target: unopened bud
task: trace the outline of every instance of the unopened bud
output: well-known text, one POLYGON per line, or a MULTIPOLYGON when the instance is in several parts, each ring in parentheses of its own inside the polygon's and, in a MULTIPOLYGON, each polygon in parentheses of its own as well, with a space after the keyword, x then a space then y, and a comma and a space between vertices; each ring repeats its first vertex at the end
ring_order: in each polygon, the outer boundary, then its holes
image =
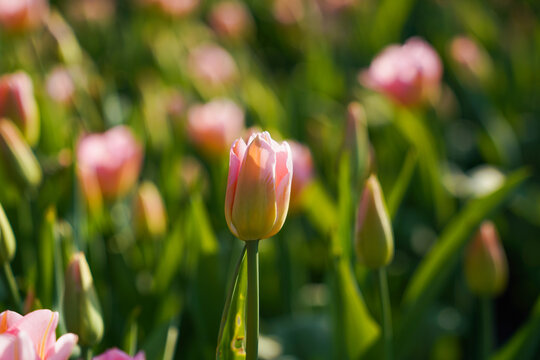
POLYGON ((0 149, 4 158, 9 165, 12 166, 22 180, 28 185, 32 187, 36 187, 40 184, 42 177, 42 173, 41 168, 30 147, 26 142, 17 128, 12 122, 6 119, 0 119, 0 149))
POLYGON ((84 254, 80 252, 73 255, 66 271, 65 276, 65 289, 63 303, 64 313, 67 330, 79 335, 79 343, 84 346, 92 346, 100 342, 103 335, 104 326, 99 303, 94 287, 92 275, 84 254))
POLYGON ((508 274, 507 262, 505 254, 500 242, 497 231, 493 223, 489 221, 484 221, 466 251, 465 260, 465 273, 468 286, 473 293, 483 296, 495 296, 502 292, 506 286, 508 274))
POLYGON ((154 238, 161 236, 165 233, 167 224, 167 218, 165 208, 159 191, 153 183, 149 182, 144 182, 139 188, 136 195, 134 206, 134 212, 135 222, 137 225, 137 232, 142 236, 147 236, 154 238))
POLYGON ((6 215, 1 205, 0 206, 0 264, 4 264, 12 260, 15 253, 16 248, 16 244, 13 232, 10 225, 6 215))
POLYGON ((16 72, 16 73, 5 75, 0 78, 0 116, 12 120, 18 126, 28 143, 32 146, 36 144, 39 138, 40 130, 39 113, 37 104, 34 95, 32 80, 25 72, 16 72))
POLYGON ((370 268, 377 268, 385 266, 392 260, 394 251, 394 242, 392 229, 381 187, 376 177, 372 174, 366 182, 360 201, 357 218, 355 236, 355 246, 357 257, 359 262, 370 268))

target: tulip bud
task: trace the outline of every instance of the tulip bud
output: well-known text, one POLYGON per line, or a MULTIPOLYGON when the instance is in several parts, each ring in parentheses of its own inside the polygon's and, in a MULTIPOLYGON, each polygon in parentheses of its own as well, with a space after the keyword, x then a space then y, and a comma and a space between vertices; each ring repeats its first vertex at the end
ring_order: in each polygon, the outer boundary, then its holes
POLYGON ((252 20, 246 6, 240 2, 232 1, 224 1, 215 5, 212 9, 210 15, 210 23, 212 27, 217 34, 224 37, 235 38, 239 38, 243 36, 249 28, 251 26, 252 20))
POLYGON ((48 11, 48 2, 45 0, 0 0, 0 23, 3 28, 10 31, 21 31, 30 30, 40 25, 48 11))
POLYGON ((40 130, 39 113, 37 104, 34 95, 32 80, 25 72, 17 72, 16 73, 5 75, 0 78, 0 117, 4 117, 13 121, 19 128, 24 135, 27 142, 32 146, 36 144, 39 138, 40 130))
POLYGON ((16 248, 16 244, 13 232, 10 225, 7 217, 0 203, 0 265, 9 262, 13 259, 15 252, 16 248))
POLYGON ((468 286, 472 292, 478 295, 491 297, 499 294, 506 288, 508 273, 506 256, 500 243, 497 231, 493 223, 489 221, 485 221, 481 225, 479 230, 466 250, 465 261, 465 273, 468 286))
POLYGON ((237 139, 231 147, 228 180, 225 203, 225 215, 229 228, 234 235, 242 240, 255 240, 268 238, 276 234, 282 227, 288 211, 293 173, 292 155, 289 145, 285 142, 279 144, 272 140, 268 132, 253 134, 247 145, 242 138, 237 139))
POLYGON ((215 100, 203 105, 196 105, 189 109, 188 116, 187 131, 192 142, 202 151, 206 154, 212 157, 216 157, 225 155, 233 142, 237 137, 241 136, 244 128, 244 114, 241 108, 229 100, 224 99, 220 100, 215 100))
POLYGON ((153 183, 149 182, 144 182, 139 188, 136 195, 134 205, 134 215, 137 231, 142 236, 148 236, 153 238, 161 236, 166 232, 167 218, 165 208, 159 191, 153 183))
POLYGON ((312 181, 314 176, 313 161, 310 149, 306 146, 294 141, 288 141, 292 152, 293 170, 294 168, 291 190, 290 206, 291 210, 298 209, 301 203, 303 190, 312 181))
POLYGON ((142 351, 138 353, 133 357, 130 356, 124 352, 116 348, 113 348, 108 350, 104 353, 94 358, 93 360, 144 360, 146 359, 145 355, 142 351))
POLYGON ((188 66, 195 79, 206 85, 213 86, 225 85, 231 82, 237 75, 237 69, 235 61, 232 57, 226 50, 219 46, 211 44, 205 44, 197 47, 190 52, 188 66))
POLYGON ((58 103, 66 105, 72 102, 75 91, 75 86, 72 78, 67 69, 61 67, 57 67, 47 76, 46 85, 46 89, 49 97, 58 103))
POLYGON ((375 175, 371 175, 366 182, 363 193, 360 200, 357 217, 355 236, 355 247, 358 261, 370 268, 377 268, 385 266, 392 260, 394 251, 394 242, 392 229, 381 187, 375 175))
POLYGON ((82 189, 89 205, 101 203, 101 196, 111 199, 123 196, 132 188, 138 178, 142 159, 142 149, 129 129, 124 126, 117 126, 102 134, 93 134, 83 137, 77 147, 78 174, 82 189))
POLYGON ((35 187, 39 185, 42 178, 42 174, 40 166, 32 151, 29 146, 25 141, 16 126, 10 121, 6 119, 0 119, 0 149, 5 160, 15 169, 19 176, 25 183, 31 187, 35 187))
POLYGON ((359 80, 367 87, 384 94, 394 101, 405 106, 413 106, 418 105, 432 97, 438 95, 442 76, 442 63, 437 53, 427 42, 419 38, 411 38, 403 45, 391 45, 384 49, 372 62, 368 70, 361 73, 359 80))
POLYGON ((83 252, 80 252, 73 255, 66 270, 65 277, 65 288, 63 302, 64 315, 68 331, 72 332, 78 335, 80 344, 84 346, 92 346, 100 342, 103 335, 104 326, 99 302, 94 288, 92 274, 83 252))

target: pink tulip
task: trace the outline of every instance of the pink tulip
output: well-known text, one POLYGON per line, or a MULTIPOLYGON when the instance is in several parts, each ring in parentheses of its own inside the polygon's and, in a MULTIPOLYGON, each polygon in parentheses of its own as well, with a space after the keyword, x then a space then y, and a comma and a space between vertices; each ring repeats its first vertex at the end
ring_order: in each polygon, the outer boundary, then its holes
POLYGON ((174 17, 183 17, 191 13, 196 9, 199 4, 199 0, 158 0, 161 10, 165 13, 174 17))
POLYGON ((135 357, 131 357, 122 351, 116 348, 113 348, 98 356, 93 358, 93 360, 146 360, 145 355, 142 351, 135 355, 135 357))
POLYGON ((255 240, 268 238, 276 234, 282 227, 288 211, 293 173, 292 151, 286 141, 280 144, 272 140, 268 132, 264 132, 252 135, 247 145, 242 138, 237 139, 231 147, 228 180, 225 203, 225 217, 230 230, 237 237, 242 240, 255 240))
POLYGON ((40 130, 39 113, 36 101, 34 95, 34 91, 31 78, 23 71, 5 75, 0 78, 0 117, 5 117, 10 119, 16 124, 23 134, 28 143, 32 146, 36 144, 39 138, 40 130))
POLYGON ((93 198, 103 196, 110 199, 122 196, 132 188, 138 178, 142 160, 142 149, 127 126, 118 126, 100 134, 90 134, 81 139, 77 148, 78 171, 82 189, 90 203, 94 200, 93 198))
POLYGON ((50 98, 59 103, 64 104, 68 104, 72 101, 75 91, 75 86, 72 78, 67 69, 60 67, 55 67, 47 77, 46 84, 46 89, 48 94, 50 98))
POLYGON ((202 151, 211 156, 217 156, 224 155, 237 137, 241 136, 244 128, 244 114, 241 108, 237 106, 234 102, 224 99, 219 100, 215 100, 203 105, 196 105, 189 109, 188 114, 187 130, 190 138, 194 143, 202 151))
POLYGON ((453 61, 458 67, 458 75, 462 75, 462 77, 465 81, 472 82, 477 80, 486 81, 491 77, 490 75, 493 70, 493 65, 491 59, 485 50, 479 44, 469 37, 461 36, 457 36, 451 41, 450 48, 450 55, 453 61))
POLYGON ((0 0, 0 25, 4 28, 10 31, 21 31, 30 30, 40 25, 42 22, 48 11, 48 4, 47 0, 0 0))
POLYGON ((58 322, 58 313, 47 310, 37 310, 23 316, 9 310, 0 313, 0 359, 49 360, 67 360, 77 342, 77 335, 69 333, 62 336, 57 340, 55 332, 58 322))
POLYGON ((411 106, 419 104, 431 96, 438 93, 442 74, 442 63, 434 49, 426 42, 419 38, 411 38, 403 45, 391 45, 384 49, 372 62, 368 70, 360 73, 360 81, 366 86, 383 93, 396 102, 406 106, 411 106))
POLYGON ((244 4, 236 1, 223 1, 213 7, 210 14, 210 23, 212 27, 217 34, 224 37, 237 38, 245 34, 245 33, 252 24, 252 20, 248 10, 244 4))
POLYGON ((291 149, 294 173, 292 180, 291 195, 291 208, 294 209, 300 205, 303 189, 313 180, 314 173, 313 168, 313 162, 311 153, 308 147, 295 141, 288 141, 291 149))
POLYGON ((189 56, 189 62, 188 66, 196 79, 213 86, 226 84, 232 81, 236 76, 237 72, 237 68, 233 58, 228 52, 219 46, 211 44, 204 44, 206 45, 201 45, 192 50, 189 56))

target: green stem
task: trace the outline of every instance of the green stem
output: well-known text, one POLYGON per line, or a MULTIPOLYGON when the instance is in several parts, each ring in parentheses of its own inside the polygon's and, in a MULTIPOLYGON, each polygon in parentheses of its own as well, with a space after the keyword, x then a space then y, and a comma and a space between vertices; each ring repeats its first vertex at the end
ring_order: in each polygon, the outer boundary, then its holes
POLYGON ((386 267, 381 267, 377 271, 379 283, 380 299, 381 303, 382 317, 382 326, 384 346, 384 358, 387 360, 393 359, 392 338, 392 327, 391 308, 388 287, 386 271, 386 267))
POLYGON ((82 358, 85 360, 92 360, 92 351, 91 347, 90 347, 84 346, 86 347, 82 347, 82 358))
POLYGON ((259 240, 246 241, 247 252, 248 280, 247 294, 246 329, 246 360, 256 360, 258 355, 259 318, 259 275, 258 248, 259 240))
POLYGON ((15 278, 12 271, 11 266, 9 262, 4 263, 4 271, 10 292, 14 303, 18 312, 22 313, 23 308, 22 307, 22 303, 18 289, 16 283, 15 278))
POLYGON ((488 297, 481 297, 480 300, 481 327, 481 355, 480 359, 488 359, 491 354, 493 346, 493 321, 492 300, 488 297))

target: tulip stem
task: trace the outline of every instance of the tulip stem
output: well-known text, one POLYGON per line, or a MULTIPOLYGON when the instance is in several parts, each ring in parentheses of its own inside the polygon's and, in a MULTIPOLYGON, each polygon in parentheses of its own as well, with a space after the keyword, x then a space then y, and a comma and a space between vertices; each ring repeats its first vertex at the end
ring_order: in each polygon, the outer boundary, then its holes
POLYGON ((259 240, 246 241, 247 255, 247 266, 248 284, 247 289, 246 332, 246 360, 256 360, 258 356, 259 319, 259 273, 258 248, 259 240))
POLYGON ((382 325, 384 348, 384 358, 387 360, 393 359, 392 338, 392 326, 391 309, 387 279, 386 268, 381 266, 377 271, 379 283, 380 299, 381 303, 382 319, 382 325))
POLYGON ((92 350, 90 346, 84 346, 81 348, 81 352, 82 358, 84 360, 92 360, 92 350))
POLYGON ((491 355, 493 343, 493 323, 492 300, 488 297, 483 297, 479 299, 480 301, 480 308, 482 332, 481 337, 481 354, 480 359, 488 359, 491 355))
POLYGON ((13 300, 17 309, 21 314, 22 312, 22 304, 19 292, 16 283, 15 279, 11 266, 9 262, 5 262, 7 263, 4 263, 4 271, 10 292, 13 300))

